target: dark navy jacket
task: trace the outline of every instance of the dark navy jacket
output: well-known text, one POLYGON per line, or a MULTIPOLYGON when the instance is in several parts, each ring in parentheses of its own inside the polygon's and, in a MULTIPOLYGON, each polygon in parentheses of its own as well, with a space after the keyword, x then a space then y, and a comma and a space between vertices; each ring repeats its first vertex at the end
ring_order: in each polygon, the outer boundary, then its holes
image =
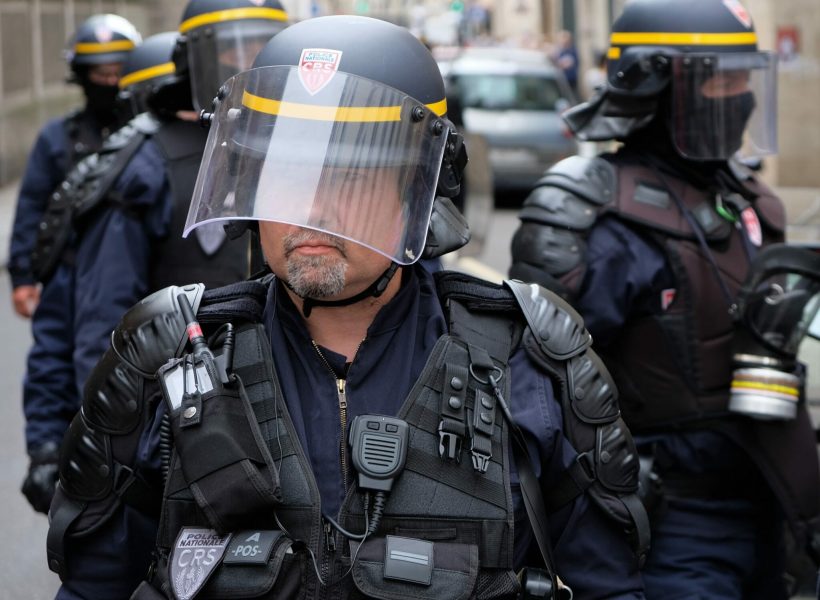
POLYGON ((60 442, 73 416, 79 408, 83 385, 91 370, 107 348, 110 334, 124 312, 149 292, 147 280, 147 252, 153 238, 167 235, 170 224, 171 198, 163 160, 156 146, 147 139, 113 185, 114 194, 128 203, 129 211, 107 206, 98 211, 89 224, 81 230, 75 250, 74 264, 61 263, 52 279, 43 287, 40 303, 32 320, 33 345, 28 358, 27 375, 24 384, 24 411, 27 419, 26 434, 28 448, 32 449, 48 441, 60 442))
MULTIPOLYGON (((401 291, 378 313, 346 374, 349 418, 366 413, 395 414, 420 373, 436 340, 445 330, 445 321, 431 276, 418 266, 407 273, 401 291)), ((321 493, 323 514, 336 515, 344 494, 338 455, 340 427, 335 379, 318 357, 301 317, 278 283, 273 283, 264 317, 282 390, 300 442, 310 460, 321 493)), ((640 576, 634 569, 631 551, 617 528, 583 496, 551 517, 550 524, 558 571, 579 598, 643 598, 640 576)), ((68 542, 68 576, 57 597, 61 599, 126 598, 146 572, 157 523, 128 507, 121 510, 92 537, 68 542)), ((539 458, 534 467, 547 491, 576 455, 563 435, 561 410, 547 376, 536 370, 524 352, 519 350, 511 360, 511 408, 516 420, 526 433, 532 456, 539 458)), ((151 427, 142 434, 137 468, 148 474, 159 470, 158 427, 160 408, 151 427)), ((516 517, 516 555, 519 565, 532 539, 517 483, 515 471, 512 480, 516 517)), ((324 354, 335 367, 341 367, 342 357, 325 350, 324 354)))
POLYGON ((15 216, 11 234, 8 267, 13 287, 36 284, 35 279, 31 271, 30 256, 36 241, 38 227, 47 205, 49 196, 64 179, 68 169, 68 141, 64 116, 48 121, 41 130, 30 153, 18 196, 15 216))
POLYGON ((99 149, 105 132, 103 125, 86 109, 48 121, 41 130, 30 153, 19 191, 10 242, 8 267, 13 287, 35 284, 35 279, 31 269, 30 257, 35 245, 40 222, 51 194, 64 179, 75 161, 99 149), (69 129, 75 132, 77 139, 69 139, 69 129))
MULTIPOLYGON (((74 279, 71 264, 62 261, 53 277, 43 285, 39 304, 31 320, 33 341, 27 360, 27 370, 23 385, 23 404, 26 421, 25 433, 27 449, 31 451, 47 442, 60 442, 71 419, 79 407, 78 385, 73 366, 73 335, 74 329, 73 308, 74 279)), ((97 149, 103 138, 103 126, 86 110, 50 120, 41 130, 30 154, 21 184, 11 236, 8 267, 13 287, 36 284, 36 280, 31 270, 31 254, 34 248, 40 223, 46 209, 50 195, 65 178, 74 161, 97 149), (78 129, 76 141, 69 136, 69 118, 72 122, 71 129, 78 129)))
POLYGON ((164 158, 154 141, 148 137, 142 144, 126 166, 114 184, 111 196, 121 199, 122 204, 106 203, 97 208, 89 218, 89 222, 81 224, 76 254, 75 320, 80 325, 75 329, 74 356, 78 381, 82 385, 108 346, 110 335, 124 313, 151 291, 149 277, 151 248, 158 240, 170 235, 173 202, 164 158))

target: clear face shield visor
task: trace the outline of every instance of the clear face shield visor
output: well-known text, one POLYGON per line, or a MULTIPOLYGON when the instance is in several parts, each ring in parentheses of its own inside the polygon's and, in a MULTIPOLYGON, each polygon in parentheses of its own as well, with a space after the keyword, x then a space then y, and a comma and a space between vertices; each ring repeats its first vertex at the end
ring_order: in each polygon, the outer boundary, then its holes
POLYGON ((402 265, 414 263, 423 251, 448 131, 442 116, 446 110, 444 102, 426 106, 400 91, 364 78, 338 72, 309 72, 288 65, 247 70, 226 82, 227 91, 216 107, 184 234, 204 223, 237 220, 270 221, 304 227, 333 235, 367 247, 402 265))
POLYGON ((672 57, 672 102, 670 127, 673 141, 681 156, 697 160, 726 160, 737 153, 747 157, 760 157, 777 152, 777 89, 776 56, 767 52, 749 52, 751 53, 687 54, 672 57))
POLYGON ((194 29, 186 33, 187 41, 187 56, 190 73, 194 106, 198 110, 211 110, 213 99, 222 83, 238 73, 250 68, 258 53, 273 36, 285 28, 287 22, 268 19, 242 19, 219 22, 194 29))

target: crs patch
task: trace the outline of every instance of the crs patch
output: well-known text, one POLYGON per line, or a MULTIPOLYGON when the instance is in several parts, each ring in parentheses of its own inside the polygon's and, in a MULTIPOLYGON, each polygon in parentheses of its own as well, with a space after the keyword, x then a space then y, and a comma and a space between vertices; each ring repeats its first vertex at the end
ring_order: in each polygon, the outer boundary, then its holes
POLYGON ((313 96, 328 85, 338 70, 343 51, 328 49, 313 48, 315 49, 303 49, 300 58, 298 69, 298 75, 303 87, 313 96))
POLYGON ((191 600, 199 591, 222 560, 227 546, 231 538, 231 533, 224 536, 217 534, 215 530, 200 528, 182 528, 175 542, 169 564, 169 574, 176 600, 191 600))
POLYGON ((751 16, 739 0, 723 0, 724 5, 733 15, 736 19, 748 29, 751 29, 752 25, 752 21, 751 16))

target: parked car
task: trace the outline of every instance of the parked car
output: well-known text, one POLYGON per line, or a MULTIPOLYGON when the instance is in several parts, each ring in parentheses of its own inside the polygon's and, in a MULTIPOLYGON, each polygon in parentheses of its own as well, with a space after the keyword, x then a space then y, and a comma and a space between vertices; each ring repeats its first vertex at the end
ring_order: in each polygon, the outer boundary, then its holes
POLYGON ((486 137, 489 148, 489 157, 496 191, 527 190, 553 163, 578 152, 578 145, 559 115, 576 101, 562 73, 543 52, 511 48, 493 47, 489 48, 466 48, 449 60, 440 60, 439 65, 447 85, 451 117, 462 121, 466 131, 486 137))

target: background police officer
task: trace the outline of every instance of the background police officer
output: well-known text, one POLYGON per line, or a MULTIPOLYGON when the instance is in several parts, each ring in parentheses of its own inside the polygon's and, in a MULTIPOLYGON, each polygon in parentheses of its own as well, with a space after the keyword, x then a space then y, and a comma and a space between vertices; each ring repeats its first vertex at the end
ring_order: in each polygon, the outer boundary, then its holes
MULTIPOLYGON (((733 157, 743 147, 759 155, 775 151, 775 58, 760 50, 750 16, 739 2, 712 0, 636 0, 628 4, 612 28, 607 85, 598 95, 568 113, 566 120, 581 139, 623 141, 619 151, 591 159, 572 157, 549 170, 525 203, 512 245, 512 275, 560 290, 579 309, 618 387, 624 418, 635 433, 647 465, 646 500, 657 504, 660 479, 664 502, 654 513, 652 549, 643 574, 649 597, 781 598, 785 596, 781 516, 786 514, 801 547, 811 546, 813 522, 818 516, 818 470, 813 432, 803 404, 790 414, 767 414, 768 422, 729 407, 734 367, 745 357, 732 355, 738 336, 732 315, 740 287, 759 248, 784 239, 784 209, 779 199, 733 157)), ((762 405, 787 388, 769 382, 762 405)))
POLYGON ((66 438, 61 484, 51 509, 50 566, 64 578, 60 598, 126 597, 152 567, 132 598, 202 597, 515 597, 519 587, 514 572, 525 565, 550 566, 540 587, 557 586, 556 572, 583 598, 642 598, 641 582, 623 530, 635 531, 636 455, 617 410, 608 376, 588 349, 589 339, 576 315, 554 295, 520 283, 500 287, 452 273, 437 280, 417 262, 464 245, 467 226, 448 199, 456 195, 465 158, 459 134, 446 119, 444 87, 437 65, 425 47, 405 29, 369 18, 337 16, 302 21, 273 37, 248 70, 227 81, 219 95, 185 233, 211 222, 257 222, 264 252, 274 276, 211 291, 196 285, 163 289, 127 313, 112 337, 113 345, 88 379, 84 406, 66 438), (195 350, 183 358, 186 329, 195 350), (540 489, 550 491, 549 520, 540 489), (594 413, 594 423, 573 417, 594 413), (116 448, 111 455, 91 448, 116 448))
POLYGON ((126 162, 107 196, 82 211, 76 262, 76 320, 84 326, 76 328, 74 357, 78 379, 82 383, 107 346, 109 333, 125 311, 145 294, 177 281, 203 281, 215 286, 246 277, 249 273, 249 240, 228 240, 221 225, 210 226, 187 241, 180 237, 208 132, 198 124, 198 111, 209 106, 225 78, 249 66, 264 42, 287 25, 287 16, 278 0, 261 3, 248 0, 192 0, 186 5, 179 28, 180 40, 173 56, 175 75, 155 82, 146 103, 157 118, 155 131, 150 132, 126 162))
POLYGON ((12 278, 14 309, 23 316, 32 316, 33 344, 28 357, 26 378, 24 382, 24 411, 26 418, 26 442, 31 464, 21 489, 36 511, 47 512, 56 479, 57 446, 68 423, 79 405, 77 387, 73 383, 70 340, 73 335, 71 253, 66 251, 59 258, 60 269, 45 276, 34 267, 33 257, 42 219, 49 205, 58 197, 58 187, 72 167, 85 156, 99 149, 105 136, 122 124, 123 112, 116 107, 117 84, 123 62, 134 47, 140 43, 141 37, 128 21, 116 15, 105 14, 90 17, 76 32, 68 52, 73 81, 82 86, 86 97, 86 107, 65 117, 51 121, 40 132, 29 160, 21 186, 11 241, 9 269, 12 278), (66 363, 49 358, 63 355, 66 363))
POLYGON ((124 122, 116 106, 117 84, 122 63, 129 51, 141 42, 141 37, 132 24, 118 15, 102 14, 90 17, 78 29, 70 41, 66 56, 71 72, 70 81, 82 86, 86 100, 84 108, 48 122, 40 132, 29 158, 21 186, 11 238, 8 269, 12 280, 14 309, 20 316, 31 317, 39 299, 38 283, 30 263, 39 225, 50 195, 76 162, 99 149, 104 137, 124 122))

